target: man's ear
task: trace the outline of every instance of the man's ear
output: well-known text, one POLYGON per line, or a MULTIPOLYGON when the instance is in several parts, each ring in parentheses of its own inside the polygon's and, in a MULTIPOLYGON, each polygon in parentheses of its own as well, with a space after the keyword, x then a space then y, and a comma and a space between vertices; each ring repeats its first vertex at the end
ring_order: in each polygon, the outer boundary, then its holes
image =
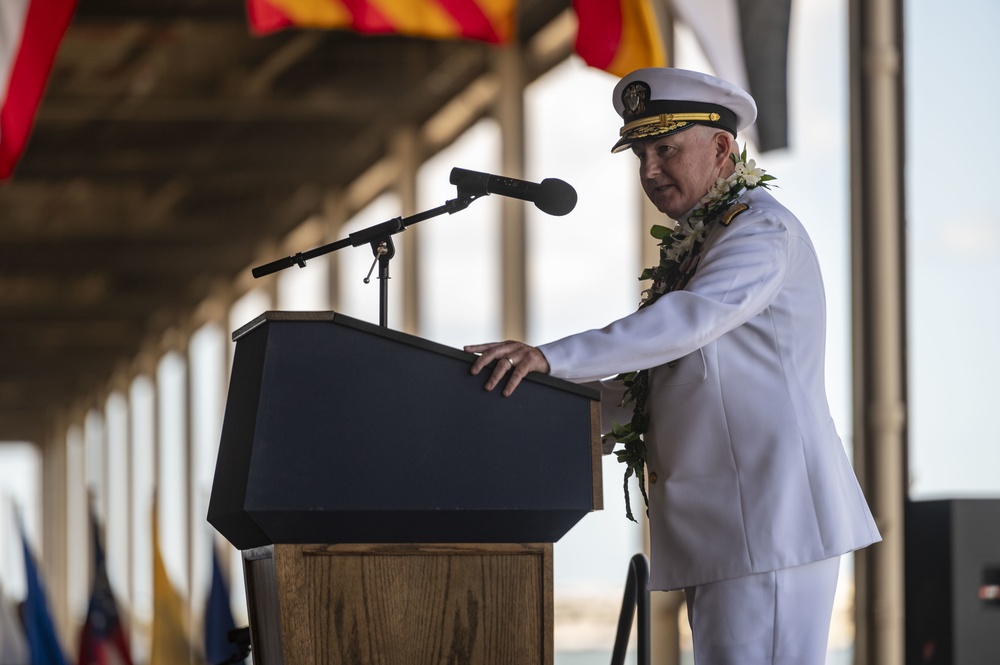
POLYGON ((718 163, 728 162, 730 154, 736 151, 735 140, 731 134, 725 131, 718 131, 714 137, 714 143, 716 150, 716 158, 718 163))

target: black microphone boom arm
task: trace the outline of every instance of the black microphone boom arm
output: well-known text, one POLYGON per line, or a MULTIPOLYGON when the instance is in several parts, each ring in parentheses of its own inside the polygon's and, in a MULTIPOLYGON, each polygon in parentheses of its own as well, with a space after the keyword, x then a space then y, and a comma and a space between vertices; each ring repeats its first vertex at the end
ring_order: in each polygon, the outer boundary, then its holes
POLYGON ((307 251, 299 253, 253 268, 251 272, 255 279, 297 265, 304 269, 307 260, 350 246, 370 245, 379 267, 380 303, 379 312, 379 325, 387 327, 389 263, 394 254, 391 236, 404 230, 408 226, 445 213, 452 214, 465 209, 479 196, 467 195, 460 192, 459 196, 436 208, 404 218, 397 217, 350 234, 345 238, 307 251))
POLYGON ((566 215, 576 206, 577 193, 569 184, 561 180, 549 178, 538 184, 454 167, 450 176, 450 183, 458 186, 458 196, 439 207, 404 218, 397 217, 350 234, 345 238, 304 252, 300 252, 253 268, 251 272, 254 278, 259 278, 296 265, 304 269, 307 260, 350 246, 370 245, 379 267, 380 295, 380 326, 387 326, 388 267, 394 252, 391 236, 404 230, 408 226, 445 213, 452 214, 465 209, 477 198, 493 193, 532 202, 542 211, 552 215, 566 215))

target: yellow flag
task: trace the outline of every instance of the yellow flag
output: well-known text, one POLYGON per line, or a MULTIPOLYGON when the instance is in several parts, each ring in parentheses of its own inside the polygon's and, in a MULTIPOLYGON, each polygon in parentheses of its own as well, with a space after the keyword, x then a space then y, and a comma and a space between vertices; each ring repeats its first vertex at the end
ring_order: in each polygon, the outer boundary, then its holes
POLYGON ((154 500, 153 521, 153 593, 154 603, 150 665, 191 665, 191 643, 187 635, 184 602, 171 583, 161 556, 158 533, 156 504, 154 500))

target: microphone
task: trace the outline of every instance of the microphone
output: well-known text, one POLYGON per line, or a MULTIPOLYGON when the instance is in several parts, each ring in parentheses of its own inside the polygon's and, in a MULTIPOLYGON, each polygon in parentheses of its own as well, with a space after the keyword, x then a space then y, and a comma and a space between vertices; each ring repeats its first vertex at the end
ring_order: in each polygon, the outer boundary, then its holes
POLYGON ((574 188, 562 180, 549 178, 543 180, 538 184, 506 177, 457 168, 453 168, 450 175, 450 183, 458 186, 460 195, 479 196, 493 194, 520 199, 531 202, 540 210, 551 215, 560 216, 568 214, 577 204, 577 194, 574 188))

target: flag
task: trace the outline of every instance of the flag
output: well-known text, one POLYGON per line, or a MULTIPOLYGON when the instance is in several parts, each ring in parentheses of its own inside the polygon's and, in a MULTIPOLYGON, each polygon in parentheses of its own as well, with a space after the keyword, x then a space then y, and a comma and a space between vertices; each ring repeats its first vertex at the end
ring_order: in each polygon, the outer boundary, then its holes
POLYGON ((93 586, 86 619, 80 634, 78 658, 78 665, 132 665, 130 654, 107 573, 105 556, 101 541, 99 528, 95 517, 91 509, 90 516, 93 552, 93 586))
POLYGON ((750 92, 758 105, 758 120, 750 130, 761 152, 788 147, 787 55, 792 0, 670 0, 676 16, 692 29, 716 75, 750 92))
POLYGON ((259 35, 290 27, 352 30, 363 34, 398 34, 437 39, 464 38, 499 44, 508 42, 513 34, 516 0, 246 0, 246 8, 251 30, 259 35))
POLYGON ((154 603, 150 665, 190 665, 191 647, 186 628, 184 603, 170 581, 160 551, 157 521, 157 514, 154 500, 153 525, 153 595, 154 603))
POLYGON ((620 77, 640 68, 666 65, 666 57, 662 36, 656 17, 649 0, 572 0, 578 21, 578 31, 575 43, 575 51, 588 65, 607 71, 620 77))
POLYGON ((205 610, 204 623, 204 647, 206 659, 210 665, 227 661, 236 650, 237 646, 229 641, 229 632, 235 629, 235 622, 231 611, 229 589, 223 576, 216 548, 212 546, 212 577, 210 590, 205 610))
POLYGON ((31 657, 18 608, 14 601, 8 597, 0 585, 0 662, 4 665, 31 665, 31 657))
POLYGON ((0 180, 9 178, 26 145, 36 112, 59 45, 75 10, 77 0, 1 0, 0 5, 0 180))
POLYGON ((23 527, 19 520, 23 551, 27 593, 22 609, 22 619, 31 657, 31 665, 67 665, 67 660, 59 643, 48 607, 45 589, 23 527))

